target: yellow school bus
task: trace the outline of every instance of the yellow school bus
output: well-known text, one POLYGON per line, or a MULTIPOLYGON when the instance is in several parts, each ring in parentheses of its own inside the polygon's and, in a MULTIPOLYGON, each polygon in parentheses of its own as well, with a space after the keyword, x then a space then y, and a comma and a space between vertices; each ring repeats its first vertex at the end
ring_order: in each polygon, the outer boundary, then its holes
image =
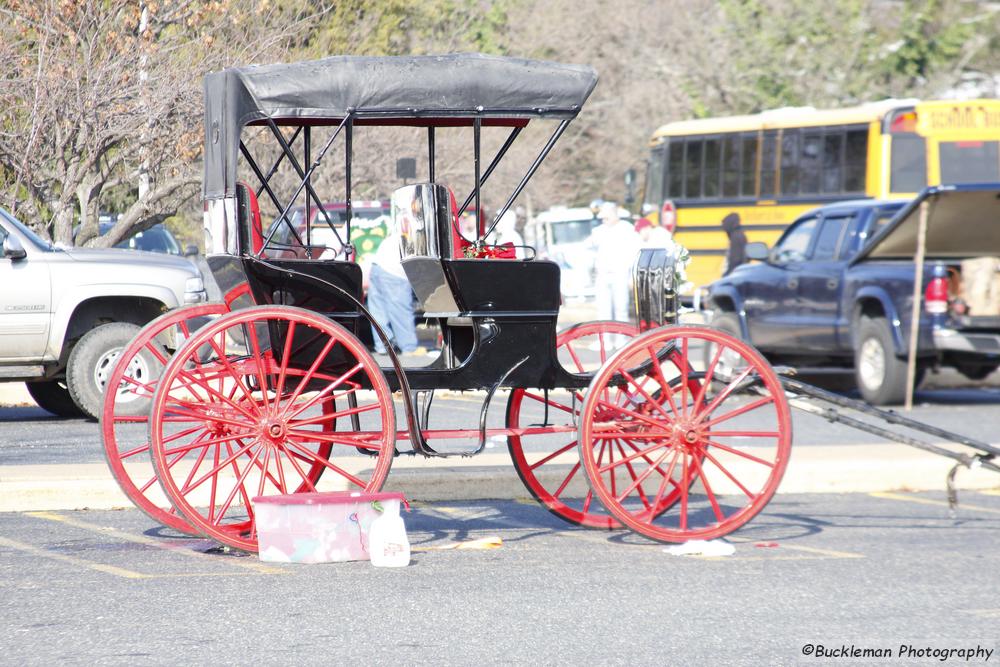
POLYGON ((804 212, 821 204, 860 198, 908 198, 929 184, 1000 182, 1000 100, 981 99, 964 101, 886 100, 843 109, 784 108, 751 115, 671 122, 657 129, 652 138, 643 194, 643 214, 654 222, 673 229, 678 242, 686 246, 693 257, 686 273, 694 288, 705 285, 722 275, 728 239, 720 224, 723 217, 732 212, 738 213, 749 240, 773 243, 788 224, 804 212))

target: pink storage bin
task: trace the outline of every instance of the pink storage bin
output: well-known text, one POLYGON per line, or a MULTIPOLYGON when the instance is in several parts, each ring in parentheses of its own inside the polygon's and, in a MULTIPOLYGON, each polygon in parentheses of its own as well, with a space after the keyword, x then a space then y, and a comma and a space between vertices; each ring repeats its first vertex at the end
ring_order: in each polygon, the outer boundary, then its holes
POLYGON ((253 498, 258 536, 260 560, 270 562, 287 562, 314 563, 369 560, 368 535, 371 523, 382 514, 380 503, 390 500, 406 503, 403 493, 394 492, 378 493, 344 492, 303 493, 253 498))

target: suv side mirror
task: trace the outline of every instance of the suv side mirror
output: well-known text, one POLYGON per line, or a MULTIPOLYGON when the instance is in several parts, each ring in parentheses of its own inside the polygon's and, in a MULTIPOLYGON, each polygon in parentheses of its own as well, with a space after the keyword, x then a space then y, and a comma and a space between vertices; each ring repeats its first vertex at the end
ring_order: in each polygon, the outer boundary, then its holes
POLYGON ((23 259, 28 255, 19 239, 12 235, 7 235, 3 242, 3 257, 13 260, 18 260, 23 259))
POLYGON ((767 245, 762 242, 752 242, 747 244, 745 250, 747 258, 752 260, 767 261, 769 254, 767 245))

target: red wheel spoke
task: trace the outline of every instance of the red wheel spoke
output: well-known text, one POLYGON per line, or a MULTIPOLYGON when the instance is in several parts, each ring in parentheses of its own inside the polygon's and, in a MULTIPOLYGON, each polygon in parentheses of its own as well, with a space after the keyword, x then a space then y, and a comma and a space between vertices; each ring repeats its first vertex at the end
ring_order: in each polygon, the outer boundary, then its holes
POLYGON ((299 454, 290 451, 286 451, 289 461, 305 484, 308 491, 312 492, 316 492, 316 487, 311 477, 305 473, 298 463, 297 459, 302 458, 302 460, 307 460, 299 454))
POLYGON ((345 417, 380 409, 380 405, 376 403, 351 408, 329 413, 324 413, 323 415, 299 420, 294 418, 305 410, 297 410, 291 415, 287 417, 289 425, 306 425, 325 422, 341 417, 345 417))
POLYGON ((333 435, 325 433, 321 431, 295 430, 290 430, 288 435, 302 440, 334 444, 342 445, 353 447, 375 448, 380 449, 375 441, 381 438, 381 434, 372 432, 346 433, 342 435, 333 435))
POLYGON ((653 503, 654 507, 660 507, 663 502, 668 482, 679 490, 679 486, 672 476, 678 460, 681 455, 680 449, 675 449, 672 459, 662 479, 653 503))
POLYGON ((652 346, 645 349, 650 356, 654 372, 653 375, 663 392, 665 393, 671 409, 677 419, 680 417, 680 412, 674 401, 674 393, 673 389, 663 373, 662 366, 656 353, 652 346))
POLYGON ((780 433, 776 431, 721 431, 713 430, 710 434, 714 437, 736 437, 759 438, 776 438, 780 436, 780 433))
MULTIPOLYGON (((266 412, 270 412, 271 405, 268 396, 267 382, 264 375, 264 368, 265 362, 262 356, 256 327, 247 327, 248 335, 251 345, 251 351, 255 364, 255 370, 260 389, 261 398, 260 400, 266 412)), ((287 356, 282 362, 282 371, 287 365, 287 356)), ((267 452, 265 452, 265 462, 267 459, 267 452)), ((274 400, 279 400, 277 395, 274 400)), ((263 490, 261 490, 261 495, 263 494, 263 490)))
POLYGON ((726 400, 740 383, 754 370, 753 366, 748 366, 717 395, 713 399, 707 407, 702 412, 702 414, 711 414, 720 404, 726 400))
POLYGON ((642 414, 603 400, 598 401, 602 406, 606 407, 655 427, 662 428, 662 421, 657 420, 642 414))
MULTIPOLYGON (((252 505, 249 498, 246 493, 244 483, 252 468, 249 463, 239 474, 235 483, 219 509, 214 524, 219 525, 231 507, 236 495, 240 494, 243 498, 245 506, 252 519, 252 505)), ((251 463, 257 460, 260 455, 260 448, 251 456, 251 463)), ((233 463, 234 469, 239 470, 234 458, 233 463)))
POLYGON ((694 401, 695 406, 699 405, 703 402, 707 389, 710 385, 717 365, 725 348, 722 344, 718 344, 714 354, 706 370, 705 375, 694 401))
MULTIPOLYGON (((213 467, 194 482, 188 487, 188 491, 192 491, 210 479, 216 479, 219 473, 225 468, 235 463, 235 460, 244 455, 245 452, 254 446, 255 442, 246 445, 242 444, 234 454, 228 443, 227 450, 229 454, 225 459, 220 462, 213 461, 213 467)), ((234 465, 234 469, 238 475, 239 471, 238 466, 234 465)), ((200 446, 207 446, 214 443, 206 443, 200 446)), ((236 440, 236 438, 227 438, 228 441, 236 440)), ((217 454, 220 449, 216 448, 217 454)))
POLYGON ((577 440, 573 440, 568 444, 562 447, 529 466, 533 470, 547 463, 560 455, 569 451, 577 445, 577 440))
MULTIPOLYGON (((289 398, 287 404, 291 405, 295 403, 308 383, 316 373, 319 366, 333 348, 337 341, 335 338, 330 337, 325 344, 321 351, 316 357, 312 364, 303 375, 292 394, 289 398)), ((287 366, 287 359, 283 361, 283 366, 287 366)))
MULTIPOLYGON (((665 474, 663 470, 659 468, 659 464, 654 464, 647 454, 643 454, 642 457, 648 464, 655 467, 657 471, 662 475, 665 474)), ((632 442, 630 438, 624 438, 623 436, 622 440, 634 451, 639 451, 638 447, 632 442)), ((671 449, 671 447, 666 447, 667 451, 671 449)))
POLYGON ((333 471, 339 474, 352 483, 364 489, 368 485, 360 479, 337 466, 327 459, 321 457, 296 443, 289 442, 288 445, 298 450, 305 456, 322 465, 328 469, 333 471))
POLYGON ((577 368, 579 373, 584 373, 585 369, 582 363, 573 348, 571 343, 567 342, 565 346, 577 368))
POLYGON ((655 464, 650 466, 634 480, 632 484, 621 493, 617 498, 621 502, 646 479, 651 475, 651 473, 657 470, 660 463, 669 455, 672 450, 666 448, 655 464))
POLYGON ((690 486, 689 471, 686 452, 681 451, 682 465, 682 476, 680 490, 681 499, 680 516, 680 529, 683 531, 687 529, 689 490, 690 486))
MULTIPOLYGON (((222 365, 228 373, 228 377, 234 381, 235 385, 252 405, 256 405, 256 400, 253 398, 251 390, 247 388, 243 382, 243 373, 237 371, 232 365, 228 356, 225 351, 225 332, 220 332, 220 342, 217 342, 210 337, 206 341, 215 352, 217 356, 216 361, 222 365)), ((205 365, 199 358, 197 347, 188 357, 189 361, 193 361, 195 366, 198 367, 205 365)))
MULTIPOLYGON (((282 354, 282 360, 286 360, 290 358, 292 342, 294 338, 295 328, 297 323, 291 320, 285 334, 286 338, 282 354)), ((283 362, 280 367, 279 374, 275 390, 276 397, 280 397, 284 393, 284 389, 287 370, 287 363, 283 362)))
POLYGON ((263 447, 263 462, 261 463, 258 458, 255 462, 255 465, 259 468, 261 472, 258 487, 258 491, 257 496, 263 496, 265 487, 267 480, 270 476, 268 470, 268 466, 272 450, 270 447, 263 447))
POLYGON ((692 463, 698 470, 700 480, 705 489, 706 493, 718 522, 724 521, 725 517, 720 507, 716 497, 710 485, 708 477, 705 473, 697 457, 692 457, 692 463))
MULTIPOLYGON (((739 408, 733 410, 720 416, 707 421, 702 422, 702 427, 711 427, 722 422, 736 417, 756 409, 774 402, 774 397, 769 395, 739 408)), ((700 415, 707 415, 708 413, 704 411, 700 415)))
MULTIPOLYGON (((639 450, 627 456, 626 456, 622 450, 622 459, 616 462, 610 463, 602 467, 598 467, 598 472, 603 473, 609 471, 614 467, 629 463, 636 458, 644 457, 651 452, 657 449, 663 448, 663 445, 658 443, 642 450, 639 450)), ((668 451, 671 448, 667 447, 668 451)))
POLYGON ((164 447, 163 451, 167 456, 175 453, 189 451, 201 446, 206 446, 217 445, 247 437, 247 434, 235 434, 227 436, 221 436, 197 442, 168 448, 164 447))
MULTIPOLYGON (((651 509, 652 506, 649 502, 641 485, 641 480, 637 480, 637 475, 630 461, 625 462, 627 470, 633 481, 638 487, 638 494, 641 501, 647 509, 651 509)), ((624 457, 624 449, 620 443, 616 443, 620 454, 624 457)))
POLYGON ((661 414, 668 423, 673 423, 676 419, 670 416, 656 400, 644 389, 636 381, 628 372, 623 369, 620 371, 629 383, 636 387, 637 390, 645 400, 647 405, 653 405, 657 411, 661 414))
MULTIPOLYGON (((690 374, 688 365, 689 353, 688 337, 681 337, 681 363, 677 365, 682 378, 686 379, 690 374)), ((680 390, 681 394, 681 402, 682 414, 685 418, 688 412, 687 397, 688 389, 686 381, 682 381, 680 390)), ((678 360, 674 359, 676 365, 678 360)))
POLYGON ((522 393, 524 397, 530 398, 554 408, 572 414, 578 414, 578 410, 573 409, 562 404, 525 390, 522 393))
POLYGON ((734 483, 746 496, 752 500, 756 498, 757 496, 751 492, 726 468, 709 452, 705 451, 705 457, 710 461, 734 483))
POLYGON ((570 471, 556 490, 553 495, 558 498, 566 488, 581 466, 581 464, 578 460, 572 467, 570 471))
MULTIPOLYGON (((230 406, 243 414, 249 419, 255 419, 258 415, 245 409, 242 404, 235 401, 230 397, 213 388, 209 383, 213 377, 207 377, 203 379, 194 376, 190 371, 184 370, 179 373, 180 377, 188 380, 191 382, 181 385, 195 395, 199 404, 211 403, 212 402, 201 397, 194 389, 192 383, 202 387, 212 397, 230 406)), ((177 403, 183 404, 185 401, 175 398, 173 400, 177 403)), ((256 406, 256 402, 250 399, 252 405, 256 406)), ((219 375, 220 385, 223 376, 219 375)))
MULTIPOLYGON (((648 440, 652 439, 663 440, 668 440, 672 438, 673 433, 665 431, 644 431, 640 432, 628 432, 628 437, 632 439, 641 440, 648 440)), ((593 439, 598 440, 617 439, 623 437, 623 431, 619 430, 608 430, 591 434, 593 439)), ((602 428, 610 428, 614 426, 620 429, 623 426, 628 426, 634 424, 634 422, 623 422, 619 423, 607 422, 601 422, 602 428)))
POLYGON ((731 453, 757 463, 773 468, 775 464, 737 449, 712 440, 706 440, 706 444, 731 453))

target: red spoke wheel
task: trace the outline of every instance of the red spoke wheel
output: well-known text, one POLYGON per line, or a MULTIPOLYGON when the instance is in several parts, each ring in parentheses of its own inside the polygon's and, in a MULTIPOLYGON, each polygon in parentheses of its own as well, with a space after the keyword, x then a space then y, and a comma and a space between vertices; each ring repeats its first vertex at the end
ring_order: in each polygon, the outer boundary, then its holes
POLYGON ((735 530, 757 515, 772 497, 788 464, 792 433, 789 407, 779 380, 765 359, 750 346, 718 330, 700 327, 678 326, 658 328, 634 339, 612 357, 592 381, 580 412, 579 450, 587 478, 601 503, 624 525, 654 540, 669 542, 718 538, 735 530), (610 448, 626 455, 611 461, 599 455, 610 448), (704 363, 700 352, 708 345, 712 351, 704 363), (634 451, 618 446, 635 445, 634 451))
MULTIPOLYGON (((533 428, 533 433, 508 436, 508 449, 518 475, 532 496, 552 513, 571 523, 589 527, 610 529, 621 526, 593 497, 592 491, 586 484, 577 449, 576 427, 582 396, 582 391, 565 390, 545 391, 526 389, 514 389, 507 400, 507 428, 533 428)), ((615 348, 638 334, 638 329, 631 324, 614 321, 597 321, 574 326, 559 333, 556 343, 557 353, 564 368, 575 373, 594 373, 608 360, 615 348)))
POLYGON ((162 488, 178 511, 202 534, 225 545, 247 551, 258 550, 253 497, 322 490, 378 491, 389 472, 395 445, 395 418, 391 395, 382 372, 362 343, 345 329, 318 313, 287 306, 262 306, 233 312, 200 329, 180 348, 167 365, 155 393, 149 426, 152 457, 162 488), (313 481, 322 470, 325 490, 313 481))
POLYGON ((164 368, 177 346, 190 336, 192 331, 212 318, 229 312, 229 307, 220 303, 209 303, 179 308, 168 312, 147 324, 120 354, 107 384, 100 421, 105 457, 113 476, 126 496, 140 509, 157 522, 190 535, 198 533, 171 505, 162 495, 154 471, 149 462, 148 417, 155 388, 164 368))

